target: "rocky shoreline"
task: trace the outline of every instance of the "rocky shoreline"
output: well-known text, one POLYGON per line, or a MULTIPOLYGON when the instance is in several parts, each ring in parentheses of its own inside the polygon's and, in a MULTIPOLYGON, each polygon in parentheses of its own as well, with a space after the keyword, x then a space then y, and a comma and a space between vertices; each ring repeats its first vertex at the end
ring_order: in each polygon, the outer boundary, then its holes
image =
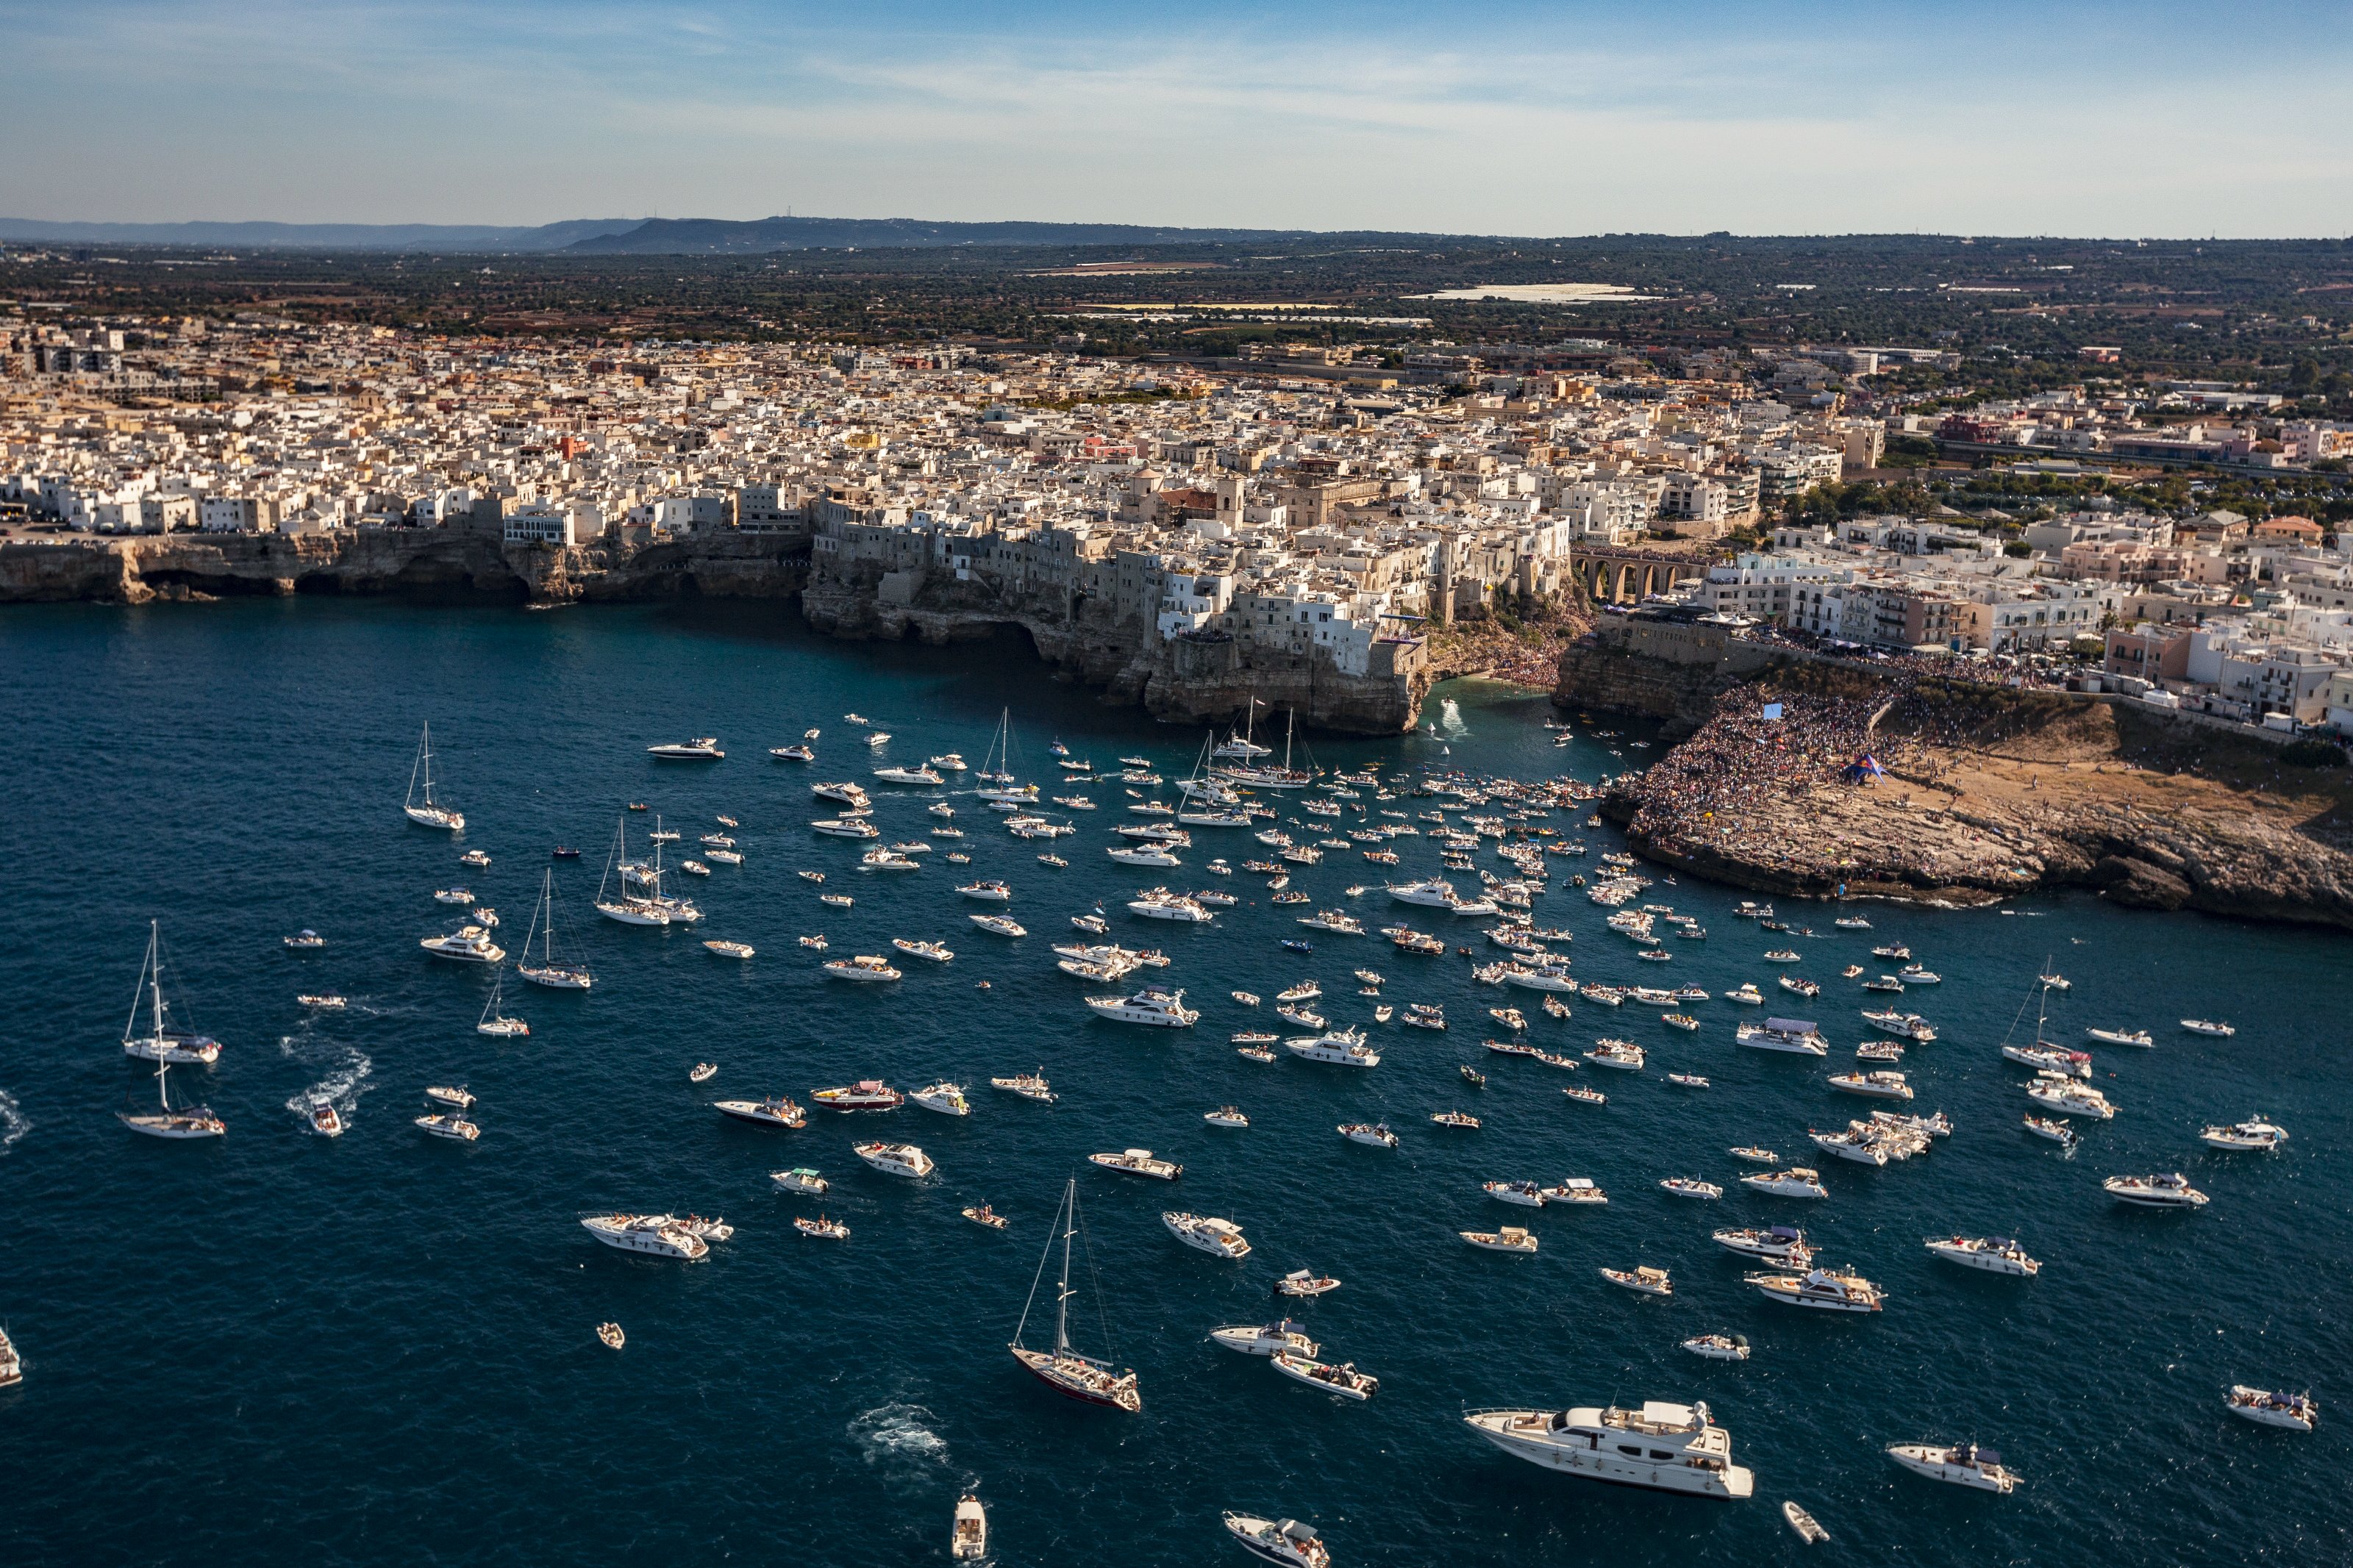
MULTIPOLYGON (((2059 695, 1903 677, 1873 678, 1849 668, 1782 663, 1717 690, 1691 733, 1649 770, 1616 783, 1602 807, 1641 856, 1684 872, 1784 899, 1892 899, 1970 906, 2059 886, 2092 888, 2116 904, 2353 930, 2353 786, 2341 769, 2291 768, 2269 744, 2059 695), (1851 766, 1866 754, 1886 771, 1873 783, 1852 782, 1851 766), (1763 705, 1776 700, 1782 716, 1765 720, 1763 705)), ((1674 682, 1655 671, 1636 701, 1656 708, 1658 692, 1674 682)), ((1573 706, 1599 706, 1583 689, 1573 706)))

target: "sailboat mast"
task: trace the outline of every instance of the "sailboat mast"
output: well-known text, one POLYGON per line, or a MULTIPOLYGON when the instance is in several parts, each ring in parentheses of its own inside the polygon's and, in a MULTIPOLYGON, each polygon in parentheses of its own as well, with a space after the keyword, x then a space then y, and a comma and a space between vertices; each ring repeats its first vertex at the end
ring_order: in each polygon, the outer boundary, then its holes
POLYGON ((152 1005, 153 1036, 159 1042, 163 1039, 164 1010, 160 990, 160 973, 162 963, 160 946, 160 921, 151 921, 150 969, 150 983, 152 1005))
MULTIPOLYGON (((419 770, 424 766, 427 754, 425 747, 427 742, 421 742, 418 756, 412 765, 412 778, 405 802, 405 805, 413 805, 419 770)), ((429 741, 429 723, 427 729, 427 741, 429 741)), ((429 805, 429 785, 428 782, 428 801, 429 805)))
POLYGON ((1071 1241, 1075 1231, 1076 1217, 1075 1183, 1073 1179, 1066 1187, 1066 1203, 1069 1213, 1069 1220, 1063 1234, 1064 1250, 1058 1289, 1056 1347, 1058 1354, 1067 1353, 1069 1347, 1066 1329, 1067 1320, 1067 1302, 1071 1293, 1069 1288, 1071 1241))
POLYGON ((1283 767, 1285 772, 1289 772, 1291 768, 1292 757, 1293 733, 1295 727, 1295 709, 1287 710, 1286 739, 1283 767))

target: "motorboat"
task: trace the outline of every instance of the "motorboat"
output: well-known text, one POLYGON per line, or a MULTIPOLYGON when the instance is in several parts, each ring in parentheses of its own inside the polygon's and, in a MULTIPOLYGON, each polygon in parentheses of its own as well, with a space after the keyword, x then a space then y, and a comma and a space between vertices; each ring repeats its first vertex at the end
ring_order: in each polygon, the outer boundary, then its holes
POLYGON ((821 1194, 829 1190, 829 1183, 813 1168, 797 1167, 788 1170, 771 1173, 771 1182, 786 1191, 808 1195, 821 1194))
POLYGON ((665 1213, 585 1213, 580 1223, 597 1241, 628 1253, 645 1253, 646 1258, 677 1258, 690 1263, 711 1256, 711 1246, 665 1213))
POLYGON ((503 962, 505 951, 491 941, 486 929, 477 924, 466 924, 454 932, 422 938, 418 945, 431 956, 457 962, 498 964, 503 962))
POLYGON ((820 1089, 812 1092, 812 1101, 818 1107, 844 1113, 862 1111, 887 1111, 903 1104, 905 1097, 881 1080, 866 1079, 846 1086, 820 1089))
POLYGON ((2040 1273, 2042 1263, 2029 1256, 2018 1242, 2010 1238, 1953 1237, 1924 1240, 1924 1247, 1933 1256, 1963 1267, 2010 1276, 2031 1278, 2040 1273))
POLYGON ((808 826, 819 835, 866 840, 879 838, 881 833, 871 823, 861 818, 843 816, 812 820, 808 826))
POLYGON ((1753 1495, 1754 1473, 1732 1462, 1729 1433, 1713 1423, 1706 1405, 1647 1401, 1640 1408, 1481 1409, 1466 1412, 1462 1419, 1472 1431, 1512 1456, 1563 1473, 1626 1486, 1719 1499, 1743 1499, 1753 1495))
POLYGON ((1752 1349, 1744 1335, 1710 1333, 1693 1337, 1680 1342, 1680 1348, 1704 1359, 1735 1362, 1749 1360, 1752 1349))
POLYGON ((1026 929, 1008 917, 987 914, 973 914, 966 917, 982 930, 991 933, 1010 938, 1019 938, 1028 935, 1026 929))
POLYGON ((1810 1168, 1793 1167, 1785 1170, 1746 1174, 1739 1178, 1741 1184, 1754 1191, 1771 1195, 1810 1199, 1828 1199, 1827 1190, 1820 1184, 1818 1173, 1810 1168))
POLYGON ((2023 1118, 2024 1130, 2031 1134, 2061 1144, 2072 1150, 2079 1141, 2079 1136, 2064 1119, 2038 1118, 2030 1114, 2023 1118))
POLYGON ((1847 1312, 1875 1312, 1882 1310, 1883 1294, 1875 1285, 1860 1276, 1816 1267, 1800 1275, 1758 1273, 1743 1276, 1746 1282, 1757 1287, 1767 1299, 1802 1308, 1847 1312))
POLYGON ((995 1212, 989 1205, 985 1203, 977 1205, 966 1206, 960 1210, 961 1216, 973 1223, 993 1230, 1002 1231, 1008 1227, 1008 1222, 1006 1217, 995 1212))
POLYGON ((1398 1021, 1405 1026, 1440 1031, 1444 1031, 1448 1027, 1441 1005, 1413 1003, 1407 1005, 1398 1021))
POLYGON ((1767 999, 1753 983, 1745 983, 1735 989, 1723 993, 1724 999, 1737 1004, 1752 1005, 1763 1005, 1767 999))
POLYGON ((302 952, 321 951, 326 946, 326 940, 311 929, 305 928, 296 933, 281 938, 282 945, 289 949, 302 952))
POLYGON ((929 1156, 918 1146, 873 1141, 853 1144, 853 1152, 869 1165, 884 1173, 913 1178, 927 1177, 934 1172, 935 1165, 929 1156))
POLYGON ((1825 1543, 1831 1539, 1828 1531, 1804 1509, 1793 1500, 1784 1500, 1781 1510, 1785 1521, 1805 1543, 1809 1545, 1825 1543))
POLYGON ((807 1126, 806 1113, 789 1097, 776 1096, 754 1100, 729 1100, 713 1102, 713 1108, 728 1118, 766 1127, 797 1130, 807 1126))
POLYGON ((926 763, 929 767, 945 773, 963 773, 968 771, 968 765, 959 753, 952 752, 930 757, 926 763))
POLYGON ((1924 1444, 1898 1444, 1885 1449, 1893 1461, 1911 1472, 1939 1481, 2006 1495, 2013 1491, 2018 1479, 2001 1465, 1999 1452, 1974 1445, 1946 1447, 1924 1444))
POLYGON ((944 776, 927 766, 906 767, 902 766, 891 766, 871 771, 871 776, 884 783, 903 784, 937 786, 944 783, 944 776))
POLYGON ((659 760, 711 761, 723 760, 725 753, 720 749, 717 738, 702 737, 681 742, 662 743, 645 748, 649 756, 659 760))
POLYGON ((2155 1043, 2152 1036, 2146 1030, 2131 1030, 2113 1028, 2087 1027, 2085 1033, 2088 1037, 2110 1045, 2153 1048, 2155 1043))
POLYGON ((455 1114, 432 1113, 413 1119, 415 1125, 430 1135, 457 1141, 470 1142, 480 1139, 480 1130, 477 1125, 455 1114))
POLYGON ((1902 1072, 1890 1070, 1855 1071, 1831 1075, 1827 1080, 1831 1088, 1840 1091, 1868 1098, 1911 1100, 1915 1096, 1902 1072))
POLYGON ((1751 1048, 1782 1053, 1825 1057, 1829 1050, 1828 1043, 1811 1021, 1769 1017, 1758 1022, 1740 1024, 1736 1032, 1736 1040, 1738 1045, 1751 1048))
POLYGON ((1297 1298, 1314 1298, 1339 1289, 1342 1282, 1335 1278, 1314 1276, 1310 1269, 1299 1268, 1289 1271, 1276 1281, 1273 1289, 1277 1295, 1297 1298))
POLYGON ((2316 1429, 2317 1404, 2308 1393, 2300 1394, 2258 1389, 2246 1385, 2232 1385, 2226 1394, 2226 1408, 2234 1415, 2257 1424, 2308 1433, 2316 1429))
POLYGON ((1181 1175, 1183 1167, 1180 1163, 1158 1158, 1148 1149, 1131 1148, 1118 1152, 1095 1152, 1087 1156, 1090 1163, 1103 1169, 1166 1181, 1173 1181, 1181 1175))
POLYGON ((920 869, 920 862, 894 848, 876 846, 869 848, 860 858, 859 863, 861 868, 871 870, 909 871, 920 869))
POLYGON ((1523 1180, 1496 1180, 1482 1184, 1482 1190, 1493 1199, 1519 1206, 1542 1207, 1547 1200, 1546 1191, 1535 1182, 1523 1180))
POLYGON ((823 964, 823 971, 829 978, 863 983, 881 983, 902 979, 902 973, 880 955, 859 955, 852 957, 831 960, 823 964))
POLYGON ((1600 1091, 1572 1085, 1562 1088, 1562 1092, 1566 1098, 1583 1103, 1597 1105, 1607 1104, 1607 1095, 1600 1091))
POLYGON ((1658 1185, 1671 1196, 1679 1198, 1713 1201, 1721 1199, 1724 1190, 1720 1185, 1698 1179, 1679 1177, 1662 1180, 1658 1185))
POLYGON ((797 1215, 793 1222, 797 1230, 807 1237, 821 1239, 848 1240, 850 1236, 850 1229, 845 1223, 831 1220, 821 1213, 815 1221, 797 1215))
POLYGON ((2254 1118, 2235 1124, 2205 1126, 2200 1133, 2200 1141, 2211 1147, 2232 1152, 2273 1152, 2289 1137, 2285 1131, 2262 1118, 2254 1118))
POLYGON ((2031 1045, 2014 1043, 2005 1044, 2000 1050, 2005 1059, 2063 1076, 2085 1079, 2091 1077, 2092 1058, 2089 1053, 2069 1050, 2040 1041, 2031 1045))
POLYGON ((955 953, 937 942, 894 938, 891 945, 902 953, 936 963, 947 963, 954 959, 955 953))
POLYGON ((950 1549, 951 1560, 981 1560, 987 1556, 987 1529, 985 1509, 976 1496, 967 1493, 960 1498, 953 1513, 950 1549))
POLYGON ((1378 1067, 1382 1053, 1367 1045, 1361 1030, 1338 1028, 1313 1037, 1296 1037, 1284 1042, 1285 1049, 1303 1060, 1363 1068, 1378 1067))
POLYGON ((1160 1215, 1166 1228, 1178 1239, 1193 1248, 1229 1260, 1238 1260, 1250 1255, 1251 1247, 1239 1226, 1228 1219, 1168 1210, 1160 1215))
POLYGON ((1538 1238, 1523 1226, 1504 1226, 1493 1232, 1465 1230, 1457 1232, 1466 1243, 1481 1249, 1525 1255, 1535 1255, 1539 1246, 1538 1238))
POLYGON ((1227 1105, 1204 1114, 1204 1121, 1209 1126, 1232 1130, 1246 1130, 1250 1125, 1249 1117, 1234 1106, 1227 1105))
POLYGON ((1092 996, 1085 998, 1086 1006, 1096 1015, 1114 1022, 1167 1027, 1189 1027, 1198 1020, 1199 1013, 1182 1006, 1183 990, 1170 991, 1149 985, 1130 996, 1092 996))
POLYGON ((1397 1134, 1382 1123, 1359 1123, 1340 1124, 1336 1130, 1346 1141, 1390 1149, 1398 1147, 1399 1141, 1397 1134))
POLYGON ((963 897, 980 901, 1002 903, 1009 902, 1011 895, 1009 888, 1002 879, 981 879, 957 887, 956 891, 963 897))
POLYGON ((2183 1019, 2179 1022, 2181 1028, 2191 1033, 2212 1037, 2232 1037, 2236 1032, 2235 1026, 2222 1022, 2201 1019, 2183 1019))
POLYGON ((1942 976, 1920 964, 1913 963, 1907 965, 1899 972, 1898 978, 1905 985, 1929 985, 1941 984, 1942 976))
POLYGON ((624 1348, 626 1342, 626 1333, 617 1322, 607 1321, 597 1325, 596 1331, 598 1340, 608 1348, 617 1350, 624 1348))
POLYGON ((1286 1352, 1314 1358, 1321 1348, 1304 1331, 1302 1324, 1287 1318, 1267 1325, 1231 1325, 1212 1330, 1208 1339, 1223 1347, 1240 1353, 1265 1356, 1286 1352))
POLYGON ((308 1120, 314 1131, 330 1138, 340 1136, 347 1128, 332 1100, 322 1099, 312 1102, 308 1113, 308 1120))
POLYGON ((809 763, 816 761, 816 752, 814 747, 806 743, 793 743, 783 746, 768 748, 768 754, 778 760, 809 763))
POLYGON ((991 1087, 1013 1093, 1039 1103, 1052 1103, 1057 1098, 1040 1071, 1033 1074, 991 1077, 991 1087))
POLYGON ((2114 1176, 2104 1180, 2103 1189, 2118 1201, 2137 1206, 2165 1209, 2194 1209, 2203 1207, 2210 1202, 2208 1195, 2190 1185, 2185 1176, 2176 1173, 2142 1176, 2114 1176))
POLYGON ((1125 906, 1133 912, 1142 917, 1195 923, 1207 922, 1214 918, 1210 910, 1190 897, 1172 892, 1164 888, 1156 888, 1142 893, 1125 906))
POLYGON ((1105 851, 1108 858, 1124 864, 1165 868, 1180 866, 1183 862, 1155 843, 1109 847, 1105 851))
POLYGON ((1482 1124, 1480 1119, 1468 1113, 1451 1110, 1432 1114, 1429 1120, 1435 1125, 1460 1130, 1478 1130, 1482 1124))
POLYGON ((1622 1040, 1604 1039, 1582 1055, 1596 1066, 1620 1070, 1641 1070, 1645 1064, 1646 1057, 1641 1047, 1622 1040))
POLYGON ((1728 1228, 1713 1231, 1712 1238, 1719 1247, 1741 1256, 1805 1268, 1814 1255, 1801 1228, 1778 1226, 1765 1228, 1728 1228))
POLYGON ((728 940, 712 939, 703 941, 702 945, 714 955, 740 961, 751 959, 754 954, 754 950, 750 944, 728 940))
POLYGON ((1866 1021, 1893 1034, 1903 1036, 1918 1043, 1932 1043, 1937 1037, 1935 1029, 1920 1015, 1900 1012, 1891 1009, 1881 1010, 1866 1009, 1860 1014, 1866 1021))
POLYGON ((1378 1387, 1377 1379, 1356 1371, 1353 1363, 1327 1363, 1284 1351, 1269 1358, 1271 1369, 1291 1379, 1334 1394, 1361 1402, 1368 1400, 1378 1387))
POLYGON ((2071 1114, 2087 1115, 2102 1121, 2113 1119, 2116 1108, 2098 1089, 2076 1082, 2066 1075, 2039 1076, 2026 1086, 2027 1096, 2049 1109, 2071 1114))
POLYGON ((1601 1268, 1598 1271, 1604 1279, 1621 1288, 1641 1294, 1660 1297, 1672 1296, 1672 1285, 1667 1270, 1645 1266, 1641 1266, 1631 1270, 1601 1268))
POLYGON ((1774 1152, 1758 1146, 1736 1146, 1727 1151, 1733 1157, 1752 1163, 1772 1165, 1780 1163, 1780 1156, 1774 1152))

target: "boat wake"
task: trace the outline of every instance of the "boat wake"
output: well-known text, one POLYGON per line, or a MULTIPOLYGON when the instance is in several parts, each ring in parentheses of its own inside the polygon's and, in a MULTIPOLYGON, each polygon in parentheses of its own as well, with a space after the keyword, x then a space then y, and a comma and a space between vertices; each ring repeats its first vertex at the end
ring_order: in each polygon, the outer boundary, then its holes
POLYGON ((348 1115, 355 1110, 358 1100, 371 1076, 372 1059, 364 1053, 349 1047, 333 1047, 343 1058, 315 1083, 293 1095, 285 1103, 285 1109, 307 1120, 313 1106, 322 1100, 332 1103, 338 1111, 348 1115))
POLYGON ((861 1414, 849 1423, 847 1430, 867 1465, 881 1467, 892 1479, 917 1479, 931 1467, 945 1464, 949 1446, 925 1424, 937 1419, 927 1408, 909 1404, 892 1403, 861 1414))
POLYGON ((22 1111, 18 1103, 12 1095, 0 1089, 0 1155, 5 1155, 13 1145, 30 1131, 33 1123, 22 1111))
POLYGON ((1461 738, 1467 735, 1468 731, 1456 701, 1451 699, 1441 700, 1440 726, 1440 731, 1451 738, 1461 738))

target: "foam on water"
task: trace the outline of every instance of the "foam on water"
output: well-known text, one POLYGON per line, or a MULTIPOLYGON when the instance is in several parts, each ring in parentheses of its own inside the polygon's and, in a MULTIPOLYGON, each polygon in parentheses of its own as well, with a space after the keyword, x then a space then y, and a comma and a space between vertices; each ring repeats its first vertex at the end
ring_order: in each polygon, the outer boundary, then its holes
POLYGON ((861 1413, 849 1424, 847 1430, 866 1465, 884 1468, 895 1481, 920 1480, 930 1468, 946 1465, 949 1445, 925 1424, 938 1420, 933 1412, 921 1405, 894 1402, 861 1413))
POLYGON ((24 1112, 14 1096, 4 1090, 0 1090, 0 1154, 5 1154, 31 1130, 33 1123, 24 1112))

